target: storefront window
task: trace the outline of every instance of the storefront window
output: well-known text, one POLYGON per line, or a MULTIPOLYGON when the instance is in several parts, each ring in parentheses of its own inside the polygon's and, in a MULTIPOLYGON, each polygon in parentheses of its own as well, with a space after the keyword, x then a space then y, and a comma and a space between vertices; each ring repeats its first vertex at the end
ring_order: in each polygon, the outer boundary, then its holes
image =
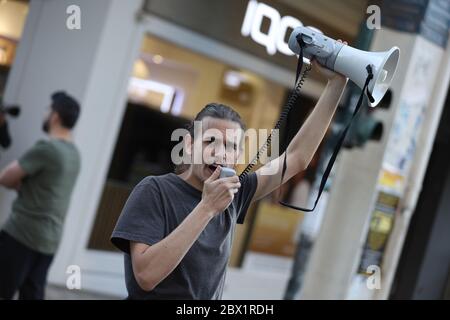
POLYGON ((14 59, 18 43, 22 34, 28 12, 28 1, 6 0, 1 0, 0 3, 0 97, 3 96, 9 72, 14 59))

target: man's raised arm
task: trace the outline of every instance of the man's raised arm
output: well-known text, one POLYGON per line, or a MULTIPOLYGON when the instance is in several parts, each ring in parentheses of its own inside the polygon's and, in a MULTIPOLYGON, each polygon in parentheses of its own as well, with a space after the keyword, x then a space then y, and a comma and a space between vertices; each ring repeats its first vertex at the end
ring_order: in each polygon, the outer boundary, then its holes
POLYGON ((306 169, 312 159, 328 129, 343 93, 348 79, 339 74, 321 67, 317 62, 313 61, 314 67, 319 69, 322 74, 327 77, 328 82, 323 92, 314 109, 293 139, 292 140, 283 154, 257 170, 258 184, 253 201, 263 197, 276 189, 280 184, 282 170, 284 157, 287 155, 287 167, 284 178, 283 183, 298 173, 306 169), (269 168, 275 168, 272 173, 269 168))

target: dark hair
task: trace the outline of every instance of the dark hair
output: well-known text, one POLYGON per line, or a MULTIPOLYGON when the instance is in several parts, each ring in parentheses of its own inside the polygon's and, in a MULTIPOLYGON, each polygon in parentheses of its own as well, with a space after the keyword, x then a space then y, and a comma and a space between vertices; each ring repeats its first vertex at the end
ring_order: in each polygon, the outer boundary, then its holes
MULTIPOLYGON (((241 129, 245 131, 245 125, 240 116, 237 112, 230 107, 226 105, 218 103, 209 103, 197 114, 193 121, 189 124, 187 128, 191 136, 194 137, 194 125, 195 121, 200 121, 207 117, 208 117, 236 122, 240 125, 241 129)), ((179 174, 185 171, 189 166, 182 164, 175 167, 175 173, 179 174)))
POLYGON ((208 117, 236 122, 240 125, 241 129, 245 131, 245 126, 239 114, 234 110, 230 107, 226 105, 218 103, 209 103, 197 114, 193 121, 189 124, 188 129, 191 136, 194 137, 194 122, 199 121, 207 117, 208 117))
POLYGON ((75 99, 68 95, 63 91, 60 91, 53 93, 51 97, 52 101, 51 109, 58 114, 61 120, 62 126, 68 129, 72 129, 75 125, 79 116, 80 112, 80 107, 78 103, 75 99))

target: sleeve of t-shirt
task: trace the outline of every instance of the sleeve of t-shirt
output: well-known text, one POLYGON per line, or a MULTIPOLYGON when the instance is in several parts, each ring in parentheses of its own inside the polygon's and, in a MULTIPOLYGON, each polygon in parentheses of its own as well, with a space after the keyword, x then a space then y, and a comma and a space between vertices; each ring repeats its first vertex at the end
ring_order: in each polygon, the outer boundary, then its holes
POLYGON ((36 174, 45 169, 45 167, 51 164, 54 158, 54 150, 52 146, 47 142, 43 140, 39 141, 20 158, 19 158, 18 162, 20 166, 26 173, 26 174, 31 176, 36 174))
POLYGON ((257 176, 255 172, 251 172, 241 183, 241 187, 236 195, 237 217, 237 224, 243 224, 245 219, 246 214, 255 193, 257 186, 257 176))
POLYGON ((160 241, 164 238, 164 231, 165 221, 163 213, 163 209, 161 203, 159 190, 153 178, 144 178, 133 190, 126 202, 112 234, 111 241, 117 248, 129 255, 130 241, 152 245, 160 241))

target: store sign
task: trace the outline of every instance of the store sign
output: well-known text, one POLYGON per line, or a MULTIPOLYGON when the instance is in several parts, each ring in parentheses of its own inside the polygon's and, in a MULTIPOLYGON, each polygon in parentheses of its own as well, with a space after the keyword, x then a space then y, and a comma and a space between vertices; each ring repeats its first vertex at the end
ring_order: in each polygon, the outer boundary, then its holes
MULTIPOLYGON (((299 26, 303 26, 302 22, 296 18, 291 16, 285 16, 281 17, 280 13, 274 8, 266 4, 253 0, 249 0, 241 30, 241 34, 245 37, 250 36, 253 41, 265 47, 269 55, 274 55, 278 52, 291 56, 295 54, 290 50, 286 41, 292 30, 299 26), (269 22, 269 27, 267 32, 261 31, 263 24, 263 20, 266 18, 269 22)), ((322 33, 320 30, 310 27, 318 32, 322 33)))
MULTIPOLYGON (((278 0, 229 0, 225 1, 191 0, 146 0, 144 10, 149 14, 186 29, 194 33, 219 42, 227 46, 237 49, 254 57, 290 70, 295 66, 296 58, 288 47, 287 41, 293 28, 304 25, 309 26, 313 25, 329 36, 336 39, 342 38, 352 42, 352 35, 339 33, 336 29, 331 27, 324 21, 314 19, 298 10, 278 0)), ((204 46, 202 50, 217 50, 213 45, 209 46, 203 41, 199 45, 204 46)))

